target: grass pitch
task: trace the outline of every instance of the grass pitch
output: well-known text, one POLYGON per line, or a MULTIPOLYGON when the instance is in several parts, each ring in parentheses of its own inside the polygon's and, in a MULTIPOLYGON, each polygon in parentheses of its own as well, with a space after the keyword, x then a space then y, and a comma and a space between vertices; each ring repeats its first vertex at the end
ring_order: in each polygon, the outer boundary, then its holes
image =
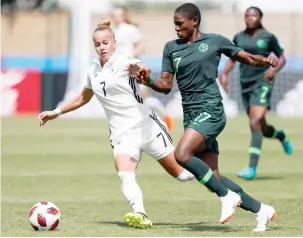
MULTIPOLYGON (((236 181, 249 193, 264 202, 273 205, 279 214, 266 233, 259 234, 252 233, 255 223, 254 215, 239 209, 229 224, 223 225, 219 224, 220 204, 216 196, 195 181, 181 183, 171 177, 151 158, 145 155, 138 171, 138 181, 143 191, 146 209, 154 225, 151 230, 137 230, 126 226, 122 217, 131 210, 120 190, 120 183, 114 169, 111 148, 108 139, 108 128, 105 120, 80 120, 60 119, 52 122, 40 129, 37 118, 2 118, 2 212, 2 236, 261 236, 299 236, 303 234, 303 126, 302 119, 284 119, 271 117, 269 121, 278 128, 284 128, 289 132, 294 148, 294 153, 290 158, 285 155, 279 142, 275 140, 264 140, 258 175, 255 181, 247 182, 236 177, 236 173, 248 164, 248 149, 250 138, 247 119, 243 116, 228 122, 226 128, 219 138, 221 152, 220 157, 220 172, 236 181), (53 201, 61 210, 62 218, 57 231, 51 232, 36 232, 29 226, 28 215, 29 210, 37 201, 53 201)), ((175 144, 182 134, 182 123, 178 121, 173 136, 175 144)))

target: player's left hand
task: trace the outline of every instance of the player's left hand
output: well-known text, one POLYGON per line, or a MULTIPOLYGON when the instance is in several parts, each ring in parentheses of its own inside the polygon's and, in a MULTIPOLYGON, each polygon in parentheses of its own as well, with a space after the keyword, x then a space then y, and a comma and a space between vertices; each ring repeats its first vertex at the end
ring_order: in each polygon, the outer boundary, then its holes
POLYGON ((150 72, 149 69, 145 68, 142 68, 138 71, 137 76, 137 82, 144 85, 147 85, 149 81, 149 76, 150 72))
POLYGON ((130 75, 137 75, 138 71, 140 70, 140 66, 137 64, 131 64, 127 65, 127 71, 128 71, 130 75))
POLYGON ((45 111, 41 113, 38 116, 38 118, 40 122, 40 126, 42 126, 46 123, 48 122, 46 121, 52 120, 58 117, 58 116, 55 111, 45 111))
POLYGON ((278 61, 277 57, 273 55, 269 55, 268 57, 264 59, 270 66, 275 67, 278 65, 278 61))
POLYGON ((129 64, 127 69, 130 75, 136 75, 137 81, 137 82, 146 85, 144 84, 148 84, 149 79, 149 75, 151 71, 148 67, 142 64, 129 64))
POLYGON ((264 75, 264 79, 267 81, 269 81, 273 79, 275 75, 275 74, 274 70, 270 69, 266 71, 264 75))

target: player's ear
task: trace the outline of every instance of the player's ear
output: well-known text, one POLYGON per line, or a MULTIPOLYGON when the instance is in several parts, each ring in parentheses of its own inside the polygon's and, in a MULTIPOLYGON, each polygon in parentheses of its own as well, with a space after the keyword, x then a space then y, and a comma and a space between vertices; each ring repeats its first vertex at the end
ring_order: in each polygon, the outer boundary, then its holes
POLYGON ((195 16, 195 17, 191 20, 194 27, 197 27, 198 25, 198 17, 195 16))

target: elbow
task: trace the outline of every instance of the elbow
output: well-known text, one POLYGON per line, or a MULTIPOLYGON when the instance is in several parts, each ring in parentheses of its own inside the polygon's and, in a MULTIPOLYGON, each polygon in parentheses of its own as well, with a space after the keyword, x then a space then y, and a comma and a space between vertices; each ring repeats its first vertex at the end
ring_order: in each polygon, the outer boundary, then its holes
POLYGON ((81 107, 82 106, 90 102, 90 99, 83 99, 81 103, 81 107))
POLYGON ((80 101, 79 99, 79 105, 80 107, 85 105, 89 102, 91 98, 82 97, 80 101))

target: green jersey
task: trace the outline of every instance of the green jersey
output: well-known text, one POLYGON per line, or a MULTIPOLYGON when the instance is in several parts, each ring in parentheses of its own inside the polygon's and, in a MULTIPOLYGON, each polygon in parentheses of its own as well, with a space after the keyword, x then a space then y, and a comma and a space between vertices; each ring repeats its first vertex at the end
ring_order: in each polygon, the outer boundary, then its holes
POLYGON ((212 108, 220 103, 222 99, 216 80, 218 73, 218 67, 222 53, 229 57, 235 56, 241 49, 233 44, 229 39, 217 34, 203 34, 192 43, 188 44, 179 39, 170 41, 165 45, 163 55, 162 68, 162 72, 167 72, 175 74, 178 86, 182 99, 183 112, 186 113, 193 110, 197 111, 211 106, 212 108))
MULTIPOLYGON (((247 34, 243 31, 235 35, 233 42, 238 46, 242 48, 249 53, 259 55, 266 57, 272 52, 278 57, 283 53, 283 49, 277 40, 276 36, 264 29, 261 29, 255 36, 251 36, 247 34)), ((241 83, 245 84, 246 83, 251 83, 257 81, 263 81, 265 72, 269 67, 256 67, 244 64, 240 64, 240 75, 241 83)))

